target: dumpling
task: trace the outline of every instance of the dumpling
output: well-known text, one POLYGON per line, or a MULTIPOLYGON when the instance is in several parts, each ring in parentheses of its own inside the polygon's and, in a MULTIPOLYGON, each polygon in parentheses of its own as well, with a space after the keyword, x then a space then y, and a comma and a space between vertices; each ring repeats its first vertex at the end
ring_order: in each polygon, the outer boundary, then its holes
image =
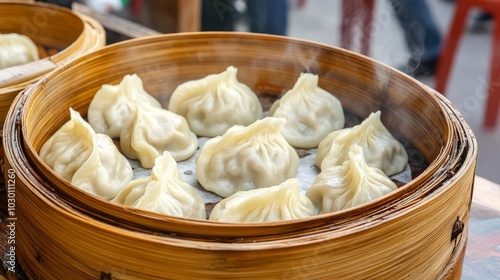
POLYGON ((94 149, 89 158, 84 163, 75 173, 71 181, 71 184, 89 193, 100 197, 107 200, 114 198, 133 178, 133 171, 130 164, 127 160, 118 150, 110 137, 104 134, 96 134, 94 149))
POLYGON ((78 112, 70 108, 70 120, 60 127, 58 131, 54 134, 45 142, 40 151, 39 156, 52 170, 66 180, 70 182, 74 174, 90 156, 94 148, 94 135, 91 127, 83 120, 78 112))
POLYGON ((167 215, 187 218, 206 219, 205 205, 203 199, 193 187, 184 182, 178 170, 176 162, 169 152, 164 152, 162 156, 156 158, 154 167, 150 176, 134 180, 121 191, 112 201, 121 204, 144 210, 167 215))
POLYGON ((269 116, 286 118, 286 122, 281 131, 287 141, 293 146, 299 148, 316 148, 319 144, 329 133, 343 128, 345 123, 344 115, 342 106, 339 100, 330 93, 324 90, 318 86, 318 76, 310 73, 302 73, 292 89, 275 102, 270 109, 269 116))
POLYGON ((24 35, 11 33, 13 34, 0 34, 0 70, 14 66, 25 64, 34 61, 39 60, 39 55, 37 47, 33 41, 28 37, 24 35))
POLYGON ((71 119, 60 128, 42 147, 40 151, 40 156, 43 161, 58 174, 73 185, 89 193, 107 200, 114 198, 120 190, 128 184, 133 179, 133 171, 128 161, 118 150, 109 136, 102 134, 96 134, 92 129, 89 124, 85 122, 77 111, 70 109, 71 119))
POLYGON ((292 178, 276 186, 245 191, 240 191, 221 201, 213 208, 209 219, 214 221, 227 222, 270 222, 306 218, 315 215, 315 208, 311 201, 304 195, 300 193, 299 186, 299 179, 292 178))
POLYGON ((132 112, 137 104, 149 105, 154 107, 161 108, 161 104, 153 97, 147 93, 144 89, 142 81, 136 74, 125 76, 119 85, 103 85, 101 89, 96 93, 89 106, 88 113, 88 120, 90 124, 96 132, 106 134, 113 138, 119 137, 122 129, 132 118, 132 112))
POLYGON ((198 147, 198 140, 195 134, 191 132, 185 119, 181 116, 161 108, 143 105, 138 105, 136 109, 132 111, 132 119, 122 130, 120 137, 121 148, 124 155, 132 159, 139 159, 143 168, 153 168, 156 158, 163 154, 164 151, 169 151, 176 161, 182 161, 192 156, 196 151, 198 147))
POLYGON ((315 160, 315 164, 322 169, 332 166, 341 165, 348 157, 347 151, 351 145, 356 144, 360 145, 363 149, 365 160, 370 167, 375 167, 381 169, 386 175, 390 176, 400 172, 404 169, 408 161, 408 156, 402 144, 392 136, 392 135, 385 127, 380 119, 380 111, 373 113, 359 125, 332 132, 320 143, 315 160))
POLYGON ((187 120, 192 131, 199 136, 215 137, 223 134, 234 125, 240 125, 247 126, 262 117, 262 106, 256 94, 247 86, 241 83, 237 80, 237 68, 230 66, 227 70, 219 74, 213 74, 199 80, 189 81, 178 86, 173 93, 169 102, 169 110, 185 117, 187 120))
POLYGON ((205 143, 196 162, 196 175, 199 182, 205 189, 213 192, 222 197, 227 197, 239 191, 246 191, 256 188, 271 187, 295 176, 299 163, 299 158, 297 152, 287 142, 279 131, 285 121, 284 119, 268 117, 262 120, 257 121, 247 127, 235 126, 230 129, 222 136, 213 138, 205 143))
POLYGON ((369 167, 365 161, 362 148, 357 145, 352 145, 348 153, 348 159, 341 166, 331 166, 322 170, 307 192, 306 194, 320 211, 320 213, 327 213, 341 210, 353 207, 374 200, 397 189, 396 184, 389 179, 381 170, 377 168, 369 167))

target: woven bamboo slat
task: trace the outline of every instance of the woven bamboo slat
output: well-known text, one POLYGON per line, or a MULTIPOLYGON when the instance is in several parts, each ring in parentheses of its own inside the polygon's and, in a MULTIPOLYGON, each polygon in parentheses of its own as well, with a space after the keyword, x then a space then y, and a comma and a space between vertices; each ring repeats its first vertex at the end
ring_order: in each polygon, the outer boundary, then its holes
POLYGON ((71 276, 75 279, 110 277, 118 279, 235 279, 337 279, 414 279, 459 278, 465 246, 477 152, 474 135, 454 107, 444 98, 407 76, 381 63, 345 50, 312 42, 276 36, 239 33, 189 33, 157 36, 133 40, 113 45, 77 59, 56 70, 21 94, 11 108, 4 129, 5 169, 12 168, 16 173, 19 261, 29 276, 56 278, 71 276), (411 142, 418 150, 427 166, 422 173, 390 195, 356 208, 294 221, 253 224, 232 224, 168 217, 113 204, 88 195, 65 182, 44 164, 37 155, 41 146, 68 118, 67 109, 71 106, 85 116, 91 99, 101 84, 117 84, 125 74, 137 73, 144 81, 146 89, 166 107, 171 92, 180 83, 224 70, 229 64, 239 68, 238 77, 260 95, 278 96, 291 87, 300 73, 306 71, 319 74, 321 87, 335 94, 342 102, 344 110, 361 118, 376 110, 382 110, 383 121, 394 134, 411 142))

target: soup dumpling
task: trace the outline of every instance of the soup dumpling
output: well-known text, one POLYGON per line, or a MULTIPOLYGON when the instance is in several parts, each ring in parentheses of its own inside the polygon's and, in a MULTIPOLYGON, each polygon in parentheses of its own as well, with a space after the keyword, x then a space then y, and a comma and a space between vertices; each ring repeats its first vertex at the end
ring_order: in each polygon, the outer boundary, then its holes
POLYGON ((24 35, 12 33, 10 34, 0 34, 0 70, 14 66, 25 64, 34 61, 39 60, 39 55, 37 47, 33 41, 28 37, 24 35))
POLYGON ((70 108, 71 119, 66 123, 53 135, 44 144, 41 149, 39 154, 41 159, 56 173, 75 186, 89 193, 108 200, 116 196, 116 194, 132 180, 133 174, 132 168, 127 160, 118 150, 109 136, 102 134, 96 134, 92 129, 90 125, 83 120, 78 112, 70 108))
POLYGON ((79 169, 75 173, 71 181, 71 184, 89 193, 100 197, 107 200, 114 198, 133 178, 133 171, 131 166, 127 159, 120 153, 110 137, 104 134, 96 134, 95 147, 97 152, 94 151, 79 169))
POLYGON ((299 180, 294 177, 278 185, 270 187, 238 192, 220 201, 213 209, 209 219, 214 221, 227 222, 270 222, 306 218, 315 215, 315 208, 311 201, 304 195, 300 193, 299 184, 299 180))
POLYGON ((162 214, 179 217, 189 218, 206 219, 205 205, 202 197, 192 186, 183 181, 176 162, 169 152, 165 151, 162 156, 156 158, 154 166, 152 170, 151 176, 137 179, 129 183, 112 201, 117 203, 122 204, 136 208, 162 214))
POLYGON ((342 105, 338 99, 330 93, 324 90, 318 86, 318 76, 308 73, 302 73, 292 89, 274 103, 269 112, 269 115, 275 117, 282 117, 287 120, 281 132, 291 145, 298 148, 316 148, 319 144, 329 133, 343 128, 345 121, 342 105))
POLYGON ((223 72, 219 74, 212 74, 198 80, 189 81, 178 86, 173 93, 169 102, 169 110, 185 117, 187 120, 192 131, 199 136, 213 137, 222 135, 230 128, 234 125, 240 125, 247 126, 259 119, 262 115, 262 106, 256 94, 247 86, 237 80, 237 68, 230 66, 223 72))
POLYGON ((332 166, 341 165, 348 157, 347 152, 352 144, 357 144, 361 146, 363 150, 365 159, 369 166, 381 169, 386 175, 390 176, 400 172, 404 169, 408 161, 408 156, 405 149, 401 143, 393 137, 380 120, 380 111, 373 113, 359 125, 332 132, 320 143, 315 160, 315 164, 322 169, 332 166))
POLYGON ((364 158, 363 151, 361 147, 357 145, 352 145, 348 153, 348 159, 341 166, 330 166, 322 170, 307 192, 306 194, 320 211, 320 213, 328 213, 354 207, 378 198, 397 189, 397 185, 379 169, 368 166, 364 158))
POLYGON ((181 116, 164 109, 145 105, 139 105, 132 113, 132 119, 122 130, 120 137, 121 148, 124 155, 132 159, 139 159, 142 167, 147 168, 152 168, 155 163, 155 159, 167 151, 171 154, 176 161, 182 161, 192 156, 196 151, 198 147, 198 140, 196 136, 190 129, 185 119, 181 116))
POLYGON ((213 138, 205 143, 196 162, 196 173, 198 181, 207 190, 214 192, 223 197, 227 197, 239 191, 244 191, 259 188, 273 186, 295 176, 299 163, 299 157, 294 148, 290 146, 279 131, 285 121, 284 119, 268 117, 262 120, 257 121, 247 127, 235 126, 230 129, 222 136, 213 138))
POLYGON ((142 81, 136 74, 131 75, 126 75, 118 85, 103 85, 101 89, 97 91, 89 106, 88 113, 88 120, 90 124, 96 132, 106 134, 113 138, 118 138, 124 126, 129 123, 133 115, 133 111, 138 104, 149 105, 157 108, 161 108, 161 104, 152 96, 145 91, 142 81))

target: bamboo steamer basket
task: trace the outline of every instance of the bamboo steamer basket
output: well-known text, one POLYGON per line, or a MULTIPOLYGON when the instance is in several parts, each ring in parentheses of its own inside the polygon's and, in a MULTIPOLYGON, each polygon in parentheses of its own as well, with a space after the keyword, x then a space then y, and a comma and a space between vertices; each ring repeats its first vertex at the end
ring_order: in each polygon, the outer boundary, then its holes
POLYGON ((28 36, 37 46, 41 60, 11 68, 0 70, 0 124, 4 123, 6 115, 12 102, 17 94, 31 84, 37 81, 50 71, 65 64, 75 58, 105 46, 105 32, 100 23, 91 18, 58 6, 38 2, 36 3, 0 3, 0 34, 16 33, 28 36))
POLYGON ((467 235, 467 226, 477 154, 475 138, 458 111, 442 96, 402 73, 369 58, 341 49, 308 41, 276 36, 239 33, 185 33, 136 39, 116 44, 77 59, 56 70, 18 96, 8 115, 4 128, 5 162, 4 170, 12 170, 16 173, 17 256, 22 267, 29 277, 83 279, 100 277, 106 279, 294 279, 298 278, 317 279, 459 279, 467 235), (292 87, 299 74, 305 71, 319 74, 321 87, 335 94, 341 101, 345 111, 362 118, 377 110, 381 109, 384 124, 395 134, 412 142, 426 164, 425 170, 391 194, 367 204, 346 210, 299 220, 268 223, 236 224, 168 217, 113 204, 88 195, 65 182, 44 164, 37 154, 44 142, 68 119, 68 108, 72 107, 85 116, 94 93, 104 84, 116 84, 127 74, 136 73, 143 79, 146 89, 166 107, 170 95, 179 83, 222 71, 229 65, 237 66, 239 80, 248 85, 261 96, 278 96, 292 87))

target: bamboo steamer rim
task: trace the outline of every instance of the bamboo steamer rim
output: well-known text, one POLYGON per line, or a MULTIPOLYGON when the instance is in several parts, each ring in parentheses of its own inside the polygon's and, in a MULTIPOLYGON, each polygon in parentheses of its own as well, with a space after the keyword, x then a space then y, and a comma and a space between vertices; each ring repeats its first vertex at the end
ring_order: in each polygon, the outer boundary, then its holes
MULTIPOLYGON (((63 14, 66 16, 73 17, 77 21, 81 22, 82 26, 82 30, 77 39, 64 49, 57 53, 48 57, 49 60, 56 64, 56 66, 61 66, 63 65, 72 59, 90 51, 92 51, 105 45, 105 32, 103 27, 99 22, 92 18, 84 15, 82 15, 67 8, 42 2, 34 2, 32 3, 0 3, 0 10, 9 11, 12 9, 37 9, 37 12, 45 13, 43 14, 46 15, 55 11, 63 14)), ((24 89, 38 80, 46 73, 45 73, 38 76, 20 83, 2 88, 0 88, 0 94, 16 93, 24 89)))
MULTIPOLYGON (((441 113, 447 125, 446 138, 446 144, 436 159, 431 163, 425 172, 400 189, 385 197, 364 205, 334 213, 320 215, 305 219, 278 222, 243 224, 224 223, 202 220, 198 220, 170 217, 126 207, 115 205, 116 208, 135 213, 154 220, 167 222, 173 225, 176 230, 189 224, 194 227, 204 227, 224 237, 245 235, 248 229, 272 230, 276 235, 276 228, 286 227, 286 231, 292 232, 300 229, 304 230, 317 231, 314 225, 341 220, 348 224, 352 222, 349 218, 354 212, 366 218, 366 211, 370 210, 371 216, 378 217, 383 214, 384 210, 399 209, 404 206, 397 206, 402 202, 409 201, 404 207, 411 207, 414 197, 420 194, 420 185, 428 182, 432 183, 436 180, 430 177, 441 169, 451 152, 451 143, 453 142, 452 123, 448 115, 441 113), (405 196, 403 201, 395 201, 401 196, 404 191, 405 196)), ((81 57, 68 64, 63 69, 59 69, 48 75, 44 80, 39 82, 28 90, 23 96, 27 97, 38 93, 51 78, 73 69, 77 69, 81 64, 85 65, 88 60, 136 43, 145 44, 152 44, 158 41, 182 39, 186 36, 197 38, 208 36, 215 38, 226 38, 229 34, 221 32, 206 32, 202 33, 161 35, 127 41, 108 46, 92 54, 81 57)), ((236 39, 241 38, 248 38, 254 36, 264 37, 271 41, 275 40, 280 41, 286 40, 300 45, 309 46, 313 45, 320 48, 325 48, 338 51, 338 48, 306 40, 286 38, 270 35, 253 35, 246 33, 231 33, 230 36, 236 39)), ((30 159, 40 165, 45 167, 51 175, 57 177, 57 175, 41 161, 29 138, 26 126, 22 126, 22 130, 26 151, 30 159)), ((397 71, 372 59, 347 51, 342 51, 351 56, 355 60, 367 60, 379 67, 387 68, 392 72, 397 71)), ((418 87, 444 111, 444 107, 436 96, 418 82, 418 87)), ((25 98, 24 105, 21 111, 30 106, 33 99, 25 98)), ((21 122, 26 122, 26 114, 22 113, 21 122)), ((70 184, 66 182, 65 187, 72 188, 70 184)), ((83 191, 76 191, 88 196, 83 191)), ((194 234, 190 231, 187 235, 194 234)), ((406 75, 405 78, 412 79, 406 75)), ((92 197, 92 199, 100 199, 92 197)))

